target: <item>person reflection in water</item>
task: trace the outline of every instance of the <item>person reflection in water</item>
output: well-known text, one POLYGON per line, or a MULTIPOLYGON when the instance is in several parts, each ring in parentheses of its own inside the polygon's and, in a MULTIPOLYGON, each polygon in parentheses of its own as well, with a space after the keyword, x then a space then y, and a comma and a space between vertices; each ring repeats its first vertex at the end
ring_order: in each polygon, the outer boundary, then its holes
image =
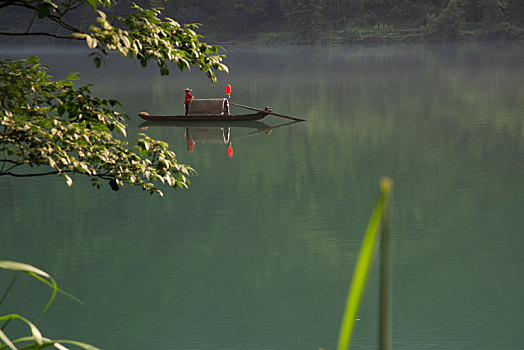
POLYGON ((186 141, 187 148, 187 152, 191 153, 194 151, 195 141, 191 139, 191 138, 188 127, 186 127, 185 137, 186 141))
POLYGON ((188 88, 186 88, 185 90, 184 88, 185 94, 185 100, 184 104, 185 110, 185 114, 187 117, 189 109, 189 104, 193 98, 192 94, 190 93, 192 90, 188 88))

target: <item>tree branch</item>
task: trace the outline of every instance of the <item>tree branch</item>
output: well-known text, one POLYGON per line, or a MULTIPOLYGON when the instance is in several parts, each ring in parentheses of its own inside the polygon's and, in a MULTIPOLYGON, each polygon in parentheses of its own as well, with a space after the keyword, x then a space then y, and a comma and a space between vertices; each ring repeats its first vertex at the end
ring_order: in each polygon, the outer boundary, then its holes
MULTIPOLYGON (((23 177, 32 177, 43 176, 59 174, 60 172, 56 171, 52 171, 50 172, 43 173, 23 174, 18 174, 9 172, 1 173, 0 172, 0 176, 4 176, 23 177)), ((62 171, 61 173, 66 173, 71 171, 62 171)))
POLYGON ((2 8, 10 6, 15 4, 17 0, 4 0, 0 1, 0 9, 2 9, 2 8))
MULTIPOLYGON (((60 16, 49 14, 46 17, 55 22, 65 29, 75 32, 84 33, 83 31, 63 21, 61 14, 60 16)), ((34 11, 38 13, 38 8, 34 6, 23 1, 19 2, 16 0, 4 0, 0 5, 0 9, 4 7, 11 6, 11 5, 23 7, 34 11)))
POLYGON ((59 12, 61 16, 61 17, 66 16, 64 15, 70 11, 74 10, 79 7, 82 6, 82 3, 78 2, 76 5, 67 3, 66 6, 66 7, 63 11, 59 12))
POLYGON ((13 5, 13 6, 17 6, 22 7, 36 11, 36 7, 28 4, 22 1, 23 2, 18 2, 18 0, 10 0, 0 5, 0 9, 1 8, 13 5))
POLYGON ((2 159, 0 162, 2 162, 2 166, 0 171, 0 175, 1 175, 5 173, 9 173, 11 170, 23 165, 23 163, 19 163, 19 162, 7 159, 2 159), (9 168, 5 169, 6 164, 11 164, 11 166, 9 168))
MULTIPOLYGON (((62 170, 60 171, 56 170, 52 171, 39 173, 21 174, 13 173, 9 171, 4 172, 0 172, 0 176, 25 177, 35 177, 53 175, 67 173, 75 173, 85 175, 81 173, 76 171, 66 170, 62 170)), ((121 174, 109 174, 111 173, 99 174, 96 173, 88 175, 91 178, 99 178, 105 180, 117 179, 121 174)))
POLYGON ((81 29, 74 27, 63 21, 61 17, 55 15, 49 14, 48 17, 51 20, 57 23, 64 28, 74 32, 83 33, 84 33, 81 29))
POLYGON ((81 38, 75 38, 70 36, 66 36, 52 33, 40 32, 0 32, 0 35, 9 36, 48 36, 61 39, 63 39, 84 40, 81 38))
POLYGON ((37 12, 35 11, 32 18, 30 23, 28 27, 27 28, 26 32, 29 32, 33 24, 35 19, 37 16, 37 12))

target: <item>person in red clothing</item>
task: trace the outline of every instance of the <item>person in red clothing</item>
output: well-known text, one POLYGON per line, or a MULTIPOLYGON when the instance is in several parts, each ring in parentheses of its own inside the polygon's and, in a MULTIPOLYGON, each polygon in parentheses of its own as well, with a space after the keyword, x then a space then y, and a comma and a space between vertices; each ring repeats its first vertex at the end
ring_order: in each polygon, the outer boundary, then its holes
POLYGON ((189 104, 190 102, 193 98, 192 94, 190 93, 192 90, 188 88, 187 88, 184 90, 186 95, 185 96, 185 100, 184 104, 185 110, 186 110, 185 115, 188 115, 189 108, 189 104))

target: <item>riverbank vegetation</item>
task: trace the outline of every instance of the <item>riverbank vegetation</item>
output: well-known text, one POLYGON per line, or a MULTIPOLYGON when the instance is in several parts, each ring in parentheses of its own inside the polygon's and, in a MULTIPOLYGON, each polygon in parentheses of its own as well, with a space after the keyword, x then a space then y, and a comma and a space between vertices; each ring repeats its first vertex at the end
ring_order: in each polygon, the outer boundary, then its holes
POLYGON ((517 0, 483 0, 479 1, 467 0, 278 0, 233 0, 225 1, 215 4, 182 0, 165 4, 167 12, 179 14, 186 22, 198 22, 204 24, 204 33, 214 39, 228 41, 251 41, 257 43, 360 43, 450 41, 495 40, 522 39, 524 35, 524 2, 517 0))
POLYGON ((211 40, 223 42, 245 42, 265 44, 278 43, 365 43, 462 41, 481 40, 511 40, 524 38, 524 2, 520 0, 400 0, 230 0, 218 2, 181 0, 170 1, 148 0, 149 5, 164 7, 166 15, 179 19, 186 23, 203 23, 202 33, 211 40))
MULTIPOLYGON (((426 42, 457 42, 483 40, 524 40, 524 2, 520 0, 376 0, 248 0, 202 1, 178 0, 174 1, 154 0, 122 0, 112 4, 107 20, 113 24, 117 17, 128 15, 132 2, 143 8, 163 8, 162 14, 183 23, 199 23, 199 30, 208 40, 225 44, 319 44, 426 42)), ((3 20, 0 26, 2 32, 22 32, 29 28, 45 30, 49 24, 18 20, 29 13, 27 8, 11 7, 9 14, 2 8, 3 20)), ((71 23, 86 30, 96 18, 86 4, 79 6, 83 1, 73 1, 71 23)), ((39 10, 39 16, 45 13, 45 7, 39 10)))

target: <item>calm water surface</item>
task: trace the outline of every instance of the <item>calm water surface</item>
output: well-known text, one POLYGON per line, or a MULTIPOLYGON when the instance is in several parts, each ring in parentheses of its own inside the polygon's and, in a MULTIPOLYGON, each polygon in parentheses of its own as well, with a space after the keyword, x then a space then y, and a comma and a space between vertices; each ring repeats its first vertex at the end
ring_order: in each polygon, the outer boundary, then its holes
MULTIPOLYGON (((72 190, 60 178, 0 179, 1 258, 33 263, 54 275, 61 287, 86 302, 84 306, 60 296, 39 326, 47 336, 88 341, 104 349, 335 349, 346 294, 358 250, 377 192, 379 178, 389 176, 395 181, 393 237, 393 344, 395 349, 524 349, 524 252, 524 46, 516 44, 366 48, 227 48, 229 75, 221 74, 215 86, 197 71, 161 77, 154 68, 141 69, 138 63, 113 57, 98 71, 81 51, 1 47, 2 58, 38 53, 60 79, 70 71, 79 71, 80 83, 92 83, 97 96, 120 99, 130 117, 130 138, 140 132, 168 141, 180 161, 198 170, 188 191, 165 190, 165 198, 153 197, 129 186, 117 193, 105 187, 98 191, 78 177, 72 190), (224 97, 224 85, 233 85, 232 102, 258 107, 272 106, 273 111, 306 118, 308 122, 281 126, 286 120, 271 116, 250 127, 204 129, 142 125, 135 113, 182 113, 183 88, 190 86, 197 98, 224 97), (189 132, 196 144, 188 153, 184 134, 189 132), (228 139, 235 151, 232 159, 227 156, 228 139)), ((375 269, 366 291, 354 336, 356 349, 375 349, 377 344, 377 274, 375 269)), ((44 305, 50 291, 26 278, 20 278, 1 312, 16 311, 34 319, 44 305)), ((0 287, 6 286, 10 277, 2 272, 0 287)))

